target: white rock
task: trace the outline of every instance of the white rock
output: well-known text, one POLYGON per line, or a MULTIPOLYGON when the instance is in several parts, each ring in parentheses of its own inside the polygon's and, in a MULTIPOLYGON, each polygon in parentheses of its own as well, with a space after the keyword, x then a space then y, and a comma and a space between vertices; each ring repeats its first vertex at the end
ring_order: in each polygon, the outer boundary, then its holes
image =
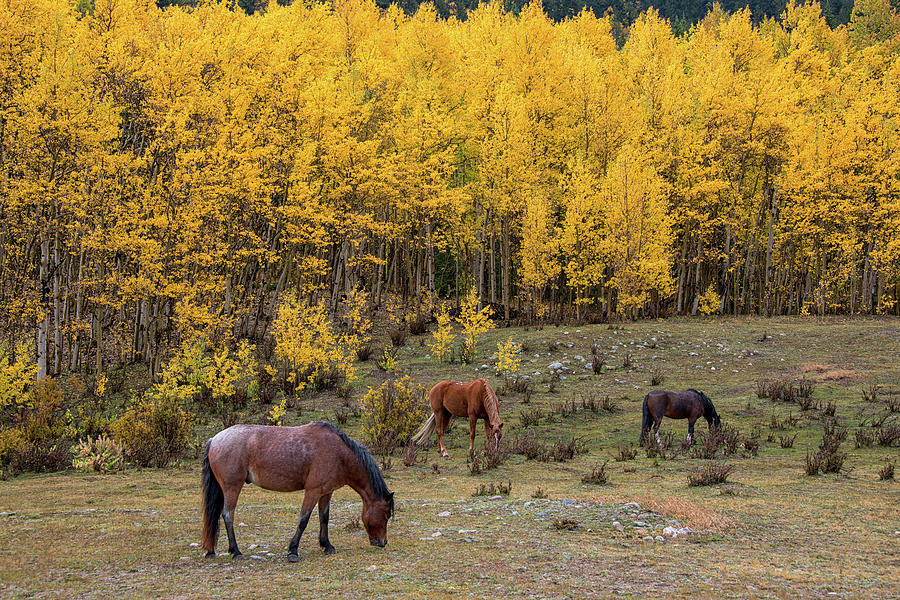
POLYGON ((666 539, 661 536, 657 535, 654 539, 658 542, 661 542, 666 541, 664 540, 666 539))
POLYGON ((444 511, 444 512, 439 513, 435 516, 442 517, 448 517, 452 514, 448 511, 444 511))
POLYGON ((614 521, 612 525, 617 531, 622 532, 624 531, 624 527, 620 522, 616 521, 614 521))
POLYGON ((674 527, 670 526, 668 526, 663 529, 663 535, 666 537, 673 537, 677 535, 678 535, 677 531, 674 527))

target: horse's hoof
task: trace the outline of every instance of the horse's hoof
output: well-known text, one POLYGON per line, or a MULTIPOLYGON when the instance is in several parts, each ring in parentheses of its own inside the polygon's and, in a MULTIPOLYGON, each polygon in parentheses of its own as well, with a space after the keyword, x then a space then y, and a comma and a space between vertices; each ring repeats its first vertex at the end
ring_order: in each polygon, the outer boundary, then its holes
POLYGON ((288 561, 292 563, 296 563, 299 562, 299 558, 298 554, 293 554, 293 553, 288 555, 288 561))
POLYGON ((332 546, 328 546, 323 549, 324 553, 327 555, 332 555, 336 554, 336 549, 332 546))
POLYGON ((204 557, 207 558, 215 558, 216 554, 216 553, 212 551, 208 551, 205 555, 204 557))
POLYGON ((446 452, 442 452, 440 456, 442 457, 440 458, 448 458, 450 457, 448 453, 446 452))

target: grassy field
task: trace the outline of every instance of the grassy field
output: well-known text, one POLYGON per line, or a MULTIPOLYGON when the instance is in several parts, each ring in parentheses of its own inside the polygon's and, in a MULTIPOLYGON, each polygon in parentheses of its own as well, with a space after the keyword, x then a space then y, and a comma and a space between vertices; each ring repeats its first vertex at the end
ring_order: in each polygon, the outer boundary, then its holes
MULTIPOLYGON (((331 531, 338 555, 324 556, 317 545, 314 519, 301 542, 299 564, 287 563, 285 547, 296 525, 301 496, 245 487, 236 512, 238 541, 247 559, 203 559, 199 546, 199 465, 195 459, 165 470, 130 470, 106 475, 62 474, 17 477, 0 484, 0 595, 12 598, 207 597, 433 597, 585 598, 612 595, 682 597, 897 597, 900 581, 900 483, 879 480, 879 471, 900 456, 897 446, 854 447, 856 429, 871 430, 872 420, 897 424, 900 381, 900 321, 893 319, 747 319, 643 321, 611 329, 605 325, 496 329, 485 335, 479 359, 471 365, 445 365, 429 359, 420 338, 411 337, 400 353, 400 370, 426 386, 445 378, 465 380, 482 375, 501 388, 489 365, 498 340, 525 342, 522 372, 534 377, 529 403, 520 392, 501 396, 506 443, 524 435, 521 413, 545 415, 531 428, 544 444, 576 436, 588 451, 567 462, 537 462, 512 453, 501 466, 473 476, 466 460, 467 428, 458 420, 449 435, 450 459, 439 459, 432 448, 412 467, 395 455, 385 473, 398 505, 385 550, 368 546, 367 536, 353 525, 360 511, 360 498, 346 488, 335 494, 331 531), (759 443, 758 456, 745 449, 718 460, 734 468, 725 484, 689 488, 688 475, 710 462, 675 450, 665 458, 648 458, 641 448, 634 460, 616 461, 618 447, 637 444, 643 395, 653 387, 703 390, 713 400, 724 423, 759 443), (840 449, 848 454, 840 474, 806 476, 805 459, 821 442, 828 403, 849 432, 840 449), (813 381, 816 407, 803 412, 797 404, 757 397, 757 380, 783 377, 813 381), (594 343, 613 369, 596 376, 588 367, 594 343), (615 412, 580 410, 582 399, 614 399, 615 412), (607 485, 582 484, 582 476, 606 462, 607 485), (479 487, 511 483, 511 494, 473 496, 479 487), (691 528, 692 533, 650 542, 668 525, 691 528), (548 377, 548 365, 558 360, 571 369, 557 382, 548 377), (880 401, 865 401, 861 391, 880 384, 880 401), (574 400, 580 409, 565 417, 558 414, 562 403, 574 400), (792 448, 781 448, 780 437, 797 435, 792 448), (772 417, 780 423, 796 418, 796 423, 773 430, 772 417)), ((286 425, 331 417, 341 401, 327 394, 301 399, 286 425)), ((368 362, 356 384, 358 396, 377 379, 368 362)), ((664 420, 662 429, 684 438, 687 422, 664 420)), ((198 429, 198 440, 219 428, 211 419, 198 429)), ((344 426, 351 435, 359 435, 358 416, 344 426)))

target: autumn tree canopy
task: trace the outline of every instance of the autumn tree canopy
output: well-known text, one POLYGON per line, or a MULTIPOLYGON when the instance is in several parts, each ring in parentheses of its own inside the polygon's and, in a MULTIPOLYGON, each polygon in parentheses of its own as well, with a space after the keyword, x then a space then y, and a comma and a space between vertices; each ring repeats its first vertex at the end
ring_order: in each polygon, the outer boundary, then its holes
POLYGON ((779 18, 755 21, 747 9, 729 13, 717 6, 681 36, 652 8, 636 18, 620 48, 610 21, 587 11, 554 23, 536 2, 509 13, 498 3, 481 4, 460 21, 423 4, 413 16, 363 0, 275 5, 253 16, 218 2, 161 9, 152 0, 96 0, 84 11, 67 0, 1 0, 0 16, 0 327, 6 340, 33 339, 40 373, 102 368, 104 361, 146 361, 155 371, 164 352, 187 333, 227 339, 263 339, 287 293, 293 310, 335 313, 344 298, 363 290, 377 307, 396 297, 413 304, 440 296, 458 301, 471 286, 480 300, 503 306, 500 316, 695 314, 703 310, 733 314, 898 313, 900 285, 900 18, 887 0, 858 0, 848 26, 830 27, 818 4, 789 4, 779 18))

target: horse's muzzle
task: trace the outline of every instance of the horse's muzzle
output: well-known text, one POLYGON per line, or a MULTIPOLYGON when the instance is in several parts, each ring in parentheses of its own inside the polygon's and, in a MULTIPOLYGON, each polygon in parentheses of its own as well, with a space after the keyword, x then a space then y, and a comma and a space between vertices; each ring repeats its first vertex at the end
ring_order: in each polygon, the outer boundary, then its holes
POLYGON ((376 546, 382 548, 386 546, 387 545, 387 541, 386 539, 374 538, 370 538, 370 543, 372 546, 376 546))

